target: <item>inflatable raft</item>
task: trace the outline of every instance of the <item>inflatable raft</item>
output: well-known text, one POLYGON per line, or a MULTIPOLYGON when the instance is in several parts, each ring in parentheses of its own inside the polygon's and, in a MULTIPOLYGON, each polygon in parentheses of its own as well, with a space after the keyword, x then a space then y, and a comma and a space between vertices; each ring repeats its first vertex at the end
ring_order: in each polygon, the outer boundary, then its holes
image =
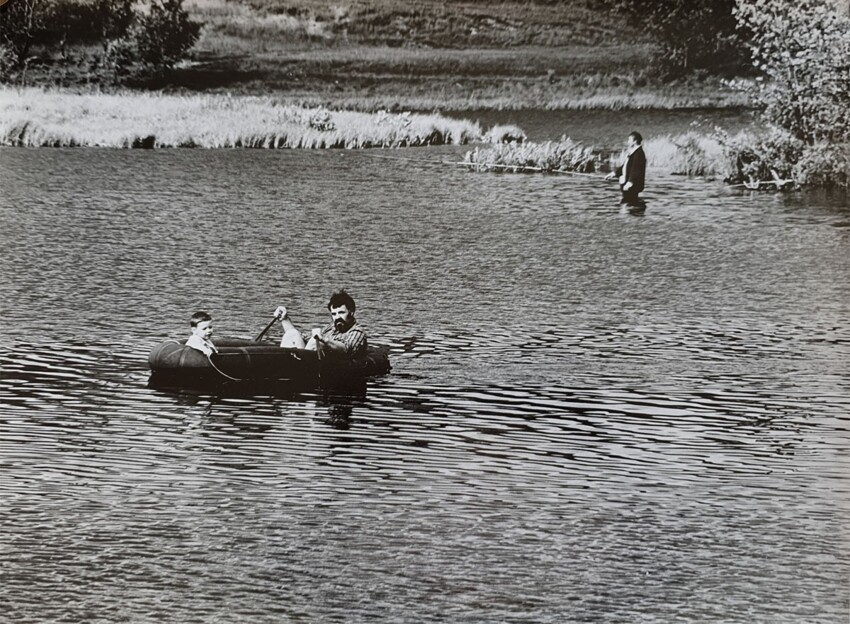
POLYGON ((391 370, 387 348, 370 346, 364 356, 353 359, 336 356, 327 356, 320 358, 316 351, 275 346, 268 343, 237 339, 222 339, 215 342, 219 352, 208 357, 202 352, 175 341, 166 341, 154 347, 149 356, 149 363, 152 373, 151 382, 155 385, 203 385, 230 382, 279 382, 286 381, 315 383, 328 382, 336 383, 362 380, 368 377, 385 374, 391 370))

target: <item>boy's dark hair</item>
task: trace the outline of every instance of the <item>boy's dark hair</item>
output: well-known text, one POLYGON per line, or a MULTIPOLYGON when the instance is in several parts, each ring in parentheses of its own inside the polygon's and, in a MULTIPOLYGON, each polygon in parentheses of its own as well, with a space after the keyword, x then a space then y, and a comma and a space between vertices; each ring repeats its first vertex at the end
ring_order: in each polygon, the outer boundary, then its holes
POLYGON ((639 145, 643 144, 642 143, 642 137, 640 133, 636 131, 632 131, 629 135, 629 136, 634 138, 635 142, 639 145))
POLYGON ((213 320, 211 315, 204 311, 198 311, 191 316, 190 323, 190 327, 196 327, 199 323, 213 320))
POLYGON ((343 289, 334 293, 333 293, 328 304, 328 309, 345 305, 351 313, 354 313, 356 309, 355 303, 352 297, 343 289))

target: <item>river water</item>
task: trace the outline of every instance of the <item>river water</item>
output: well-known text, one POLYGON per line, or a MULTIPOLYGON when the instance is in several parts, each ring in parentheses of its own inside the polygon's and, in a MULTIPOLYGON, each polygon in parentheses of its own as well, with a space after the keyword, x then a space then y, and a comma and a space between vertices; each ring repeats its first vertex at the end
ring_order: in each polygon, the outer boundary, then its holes
POLYGON ((845 195, 758 194, 650 171, 645 212, 621 211, 616 188, 594 177, 481 174, 453 165, 463 150, 442 148, 355 152, 3 149, 0 186, 0 605, 12 622, 733 622, 846 623, 850 609, 850 328, 850 216, 845 195), (372 342, 390 346, 393 371, 352 396, 303 389, 253 396, 170 392, 148 388, 147 353, 163 339, 186 337, 190 313, 203 308, 215 315, 217 336, 254 336, 282 303, 303 329, 325 322, 327 295, 340 286, 352 292, 372 342))

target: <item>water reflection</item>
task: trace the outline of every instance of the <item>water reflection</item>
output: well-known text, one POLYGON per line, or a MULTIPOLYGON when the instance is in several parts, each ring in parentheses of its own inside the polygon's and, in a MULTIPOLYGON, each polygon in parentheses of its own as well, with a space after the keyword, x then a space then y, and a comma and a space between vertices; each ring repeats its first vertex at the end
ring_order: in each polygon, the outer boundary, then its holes
MULTIPOLYGON (((266 401, 273 406, 277 415, 283 417, 282 406, 289 402, 312 404, 319 410, 326 410, 328 416, 325 422, 336 429, 349 429, 351 422, 351 416, 356 405, 362 405, 366 403, 368 383, 366 379, 330 380, 315 384, 285 380, 274 382, 252 383, 245 382, 212 384, 207 387, 179 387, 159 380, 152 374, 147 387, 174 398, 178 405, 203 407, 202 418, 207 422, 221 422, 221 413, 228 399, 243 399, 251 402, 266 401)), ((232 412, 224 409, 226 422, 241 430, 232 412)), ((257 431, 252 425, 248 431, 257 431)))
POLYGON ((621 201, 620 206, 620 212, 634 216, 642 216, 645 214, 647 206, 647 202, 643 200, 636 200, 638 201, 629 202, 621 201))

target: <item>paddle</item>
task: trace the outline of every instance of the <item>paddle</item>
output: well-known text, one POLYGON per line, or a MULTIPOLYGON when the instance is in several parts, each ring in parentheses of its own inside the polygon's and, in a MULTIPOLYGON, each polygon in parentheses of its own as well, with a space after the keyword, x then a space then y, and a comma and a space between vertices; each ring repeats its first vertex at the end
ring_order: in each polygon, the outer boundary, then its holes
POLYGON ((259 342, 262 338, 268 331, 279 319, 276 315, 255 339, 256 342, 259 342))

